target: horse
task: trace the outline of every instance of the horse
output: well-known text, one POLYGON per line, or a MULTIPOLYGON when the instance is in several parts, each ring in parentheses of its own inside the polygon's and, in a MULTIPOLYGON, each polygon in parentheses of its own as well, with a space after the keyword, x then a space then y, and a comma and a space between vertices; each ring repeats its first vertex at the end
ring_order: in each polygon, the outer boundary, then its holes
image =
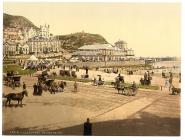
POLYGON ((116 88, 118 92, 119 95, 120 92, 118 91, 122 91, 122 95, 125 90, 124 87, 116 87, 116 88))
POLYGON ((125 90, 124 85, 124 84, 119 82, 117 83, 116 84, 115 90, 116 88, 118 92, 119 95, 119 91, 122 91, 122 95, 125 90))
POLYGON ((18 105, 20 101, 22 106, 22 101, 24 97, 24 95, 28 96, 28 94, 26 90, 21 91, 23 92, 17 93, 10 93, 4 96, 6 98, 7 98, 5 105, 7 105, 8 101, 10 106, 11 100, 17 100, 18 101, 18 105))

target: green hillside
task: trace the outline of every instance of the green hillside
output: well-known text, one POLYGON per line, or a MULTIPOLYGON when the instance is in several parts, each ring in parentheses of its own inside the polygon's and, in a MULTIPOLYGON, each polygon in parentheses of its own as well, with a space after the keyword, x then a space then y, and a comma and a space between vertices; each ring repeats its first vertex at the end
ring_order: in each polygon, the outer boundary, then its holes
MULTIPOLYGON (((103 44, 108 43, 103 36, 102 36, 98 34, 94 34, 81 32, 77 32, 79 33, 75 33, 66 35, 59 35, 55 36, 58 37, 61 42, 61 47, 69 52, 72 52, 76 50, 80 47, 84 45, 91 45, 96 43, 103 44)), ((18 27, 22 29, 29 28, 31 28, 38 29, 38 27, 34 25, 31 21, 26 18, 22 16, 17 16, 11 15, 4 13, 3 16, 3 24, 4 28, 9 27, 18 27)))
POLYGON ((81 32, 80 33, 76 33, 67 35, 59 35, 58 38, 60 39, 62 44, 62 48, 63 48, 71 52, 75 51, 76 50, 80 47, 84 45, 91 45, 96 43, 103 44, 108 43, 105 39, 105 38, 98 34, 93 34, 81 32))
POLYGON ((3 16, 3 26, 6 27, 15 27, 17 26, 21 28, 31 28, 31 27, 35 29, 38 29, 38 27, 34 25, 31 21, 26 18, 22 16, 15 16, 4 13, 3 16))

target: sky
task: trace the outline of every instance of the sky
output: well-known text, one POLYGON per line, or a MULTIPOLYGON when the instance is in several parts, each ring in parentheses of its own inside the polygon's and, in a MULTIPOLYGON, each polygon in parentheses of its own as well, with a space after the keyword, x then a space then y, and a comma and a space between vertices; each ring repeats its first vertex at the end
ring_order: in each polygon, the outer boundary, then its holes
POLYGON ((88 33, 93 33, 102 35, 108 42, 112 44, 118 40, 125 40, 128 44, 127 46, 135 51, 136 56, 147 56, 151 57, 170 56, 175 56, 179 57, 181 53, 181 5, 178 3, 50 3, 46 2, 42 3, 25 2, 27 3, 15 2, 6 2, 3 6, 3 12, 8 14, 24 16, 31 21, 37 26, 39 27, 40 25, 49 24, 51 28, 51 32, 55 35, 61 35, 84 31, 88 33))

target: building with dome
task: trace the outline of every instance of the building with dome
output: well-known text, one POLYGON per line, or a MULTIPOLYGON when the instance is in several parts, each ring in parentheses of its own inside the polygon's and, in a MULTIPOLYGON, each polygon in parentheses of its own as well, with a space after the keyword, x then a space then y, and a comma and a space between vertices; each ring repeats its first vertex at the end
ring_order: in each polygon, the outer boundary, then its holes
POLYGON ((119 61, 123 60, 128 57, 133 57, 134 55, 134 51, 132 49, 128 49, 123 41, 118 41, 120 42, 116 42, 115 45, 107 44, 101 44, 85 45, 79 48, 78 49, 78 50, 74 52, 72 56, 75 57, 76 57, 80 60, 87 61, 119 61))

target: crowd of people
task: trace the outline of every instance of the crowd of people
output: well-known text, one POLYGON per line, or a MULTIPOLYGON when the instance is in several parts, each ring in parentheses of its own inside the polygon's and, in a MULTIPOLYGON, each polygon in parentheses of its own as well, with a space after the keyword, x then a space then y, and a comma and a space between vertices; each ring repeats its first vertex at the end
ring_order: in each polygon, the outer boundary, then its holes
POLYGON ((149 71, 148 71, 144 73, 144 78, 141 78, 140 81, 141 85, 151 85, 152 76, 151 75, 149 71))
MULTIPOLYGON (((124 76, 120 75, 122 74, 118 72, 121 70, 117 68, 109 69, 107 68, 103 71, 109 73, 111 69, 113 71, 111 72, 119 73, 117 77, 115 79, 115 84, 117 88, 124 88, 124 85, 125 81, 124 76)), ((64 70, 68 70, 68 69, 74 72, 74 71, 77 72, 79 71, 79 67, 75 65, 68 65, 64 63, 62 64, 57 63, 53 63, 51 66, 51 68, 55 68, 56 67, 61 68, 64 70)), ((152 73, 148 71, 146 72, 145 72, 143 76, 140 80, 140 84, 143 85, 151 85, 152 76, 153 72, 152 73)), ((169 88, 169 92, 172 89, 173 85, 173 76, 172 72, 169 72, 169 77, 167 80, 166 76, 166 75, 163 71, 162 73, 162 77, 165 78, 166 78, 165 83, 165 87, 167 84, 169 88)), ((38 82, 33 85, 34 91, 33 95, 42 95, 42 92, 44 88, 43 85, 43 83, 38 82)), ((63 92, 64 90, 64 85, 61 81, 61 83, 50 86, 50 89, 51 93, 59 92, 63 92)), ((98 75, 98 78, 94 77, 93 81, 93 85, 102 85, 105 83, 101 75, 98 75)), ((49 71, 46 63, 44 61, 37 64, 40 64, 36 66, 40 67, 36 70, 45 70, 45 69, 49 71)), ((88 66, 84 66, 82 69, 86 70, 85 71, 84 77, 81 78, 89 78, 89 68, 88 66)), ((76 81, 74 83, 74 91, 77 91, 78 87, 77 85, 78 85, 76 81)), ((136 82, 134 81, 133 80, 131 88, 135 89, 136 85, 136 82)), ((21 60, 20 60, 17 62, 21 65, 25 65, 25 61, 21 60)), ((32 62, 28 63, 28 67, 29 65, 33 67, 36 65, 32 62)), ((131 71, 127 71, 128 73, 126 74, 131 75, 133 74, 133 73, 132 69, 131 71)), ((181 81, 181 73, 179 73, 179 84, 181 81)), ((7 75, 11 75, 12 74, 11 72, 7 72, 7 75)), ((76 73, 74 74, 76 77, 73 78, 77 78, 77 77, 76 73)))

